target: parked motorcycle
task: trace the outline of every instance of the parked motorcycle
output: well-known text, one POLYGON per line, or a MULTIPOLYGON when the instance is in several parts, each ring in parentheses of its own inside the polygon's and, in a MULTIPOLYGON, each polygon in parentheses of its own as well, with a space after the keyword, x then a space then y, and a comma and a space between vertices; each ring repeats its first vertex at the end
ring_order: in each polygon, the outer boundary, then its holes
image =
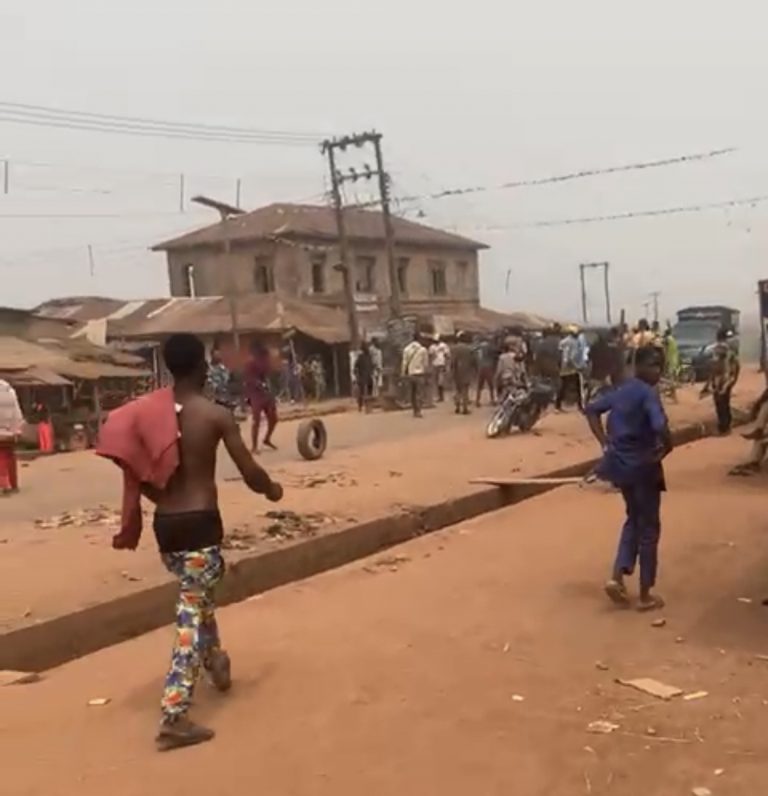
POLYGON ((533 428, 547 408, 553 403, 555 395, 552 385, 541 381, 534 383, 527 388, 515 387, 506 390, 487 426, 486 431, 487 438, 495 438, 508 434, 514 426, 525 432, 533 428))

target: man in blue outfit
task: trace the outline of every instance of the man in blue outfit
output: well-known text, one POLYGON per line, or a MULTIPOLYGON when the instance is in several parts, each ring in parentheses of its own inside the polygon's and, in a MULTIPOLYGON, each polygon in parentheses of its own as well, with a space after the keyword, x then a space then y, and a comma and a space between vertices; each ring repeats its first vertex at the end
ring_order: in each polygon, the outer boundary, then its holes
POLYGON ((655 386, 661 377, 662 363, 658 349, 646 346, 636 352, 634 377, 623 382, 618 388, 599 397, 585 408, 590 428, 603 449, 604 455, 596 470, 599 477, 612 483, 621 490, 626 506, 626 519, 622 531, 612 577, 604 589, 613 602, 627 607, 630 601, 624 581, 625 577, 632 574, 638 559, 640 571, 640 596, 637 610, 646 611, 663 607, 663 600, 653 592, 656 580, 660 529, 660 512, 661 494, 665 489, 662 460, 673 449, 667 419, 655 386), (607 428, 603 427, 601 416, 608 412, 607 428))

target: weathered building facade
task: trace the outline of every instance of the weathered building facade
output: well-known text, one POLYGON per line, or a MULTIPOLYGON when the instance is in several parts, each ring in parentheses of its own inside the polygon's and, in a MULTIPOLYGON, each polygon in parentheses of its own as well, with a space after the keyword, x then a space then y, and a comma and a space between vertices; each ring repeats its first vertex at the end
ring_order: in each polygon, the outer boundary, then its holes
MULTIPOLYGON (((344 288, 334 216, 330 207, 278 204, 240 215, 153 247, 157 251, 166 251, 171 296, 204 296, 257 293, 270 294, 338 306, 344 305, 344 288)), ((480 306, 479 291, 478 252, 486 246, 463 237, 394 217, 396 272, 405 311, 439 314, 474 309, 480 306)), ((356 299, 361 307, 385 306, 391 293, 382 216, 377 212, 352 209, 345 211, 350 263, 356 299)))

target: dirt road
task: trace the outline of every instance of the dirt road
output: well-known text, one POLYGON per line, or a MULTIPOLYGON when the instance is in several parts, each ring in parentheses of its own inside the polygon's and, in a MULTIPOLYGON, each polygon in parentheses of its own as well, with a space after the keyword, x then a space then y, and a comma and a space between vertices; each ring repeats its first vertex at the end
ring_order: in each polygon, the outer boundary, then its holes
POLYGON ((390 796, 394 794, 515 796, 672 796, 708 786, 714 794, 757 794, 764 790, 767 663, 755 654, 768 654, 765 610, 759 603, 768 588, 765 520, 766 480, 727 479, 722 471, 743 449, 739 439, 701 441, 675 453, 668 464, 660 590, 668 600, 665 628, 653 628, 649 617, 610 608, 599 590, 611 561, 622 512, 619 496, 599 489, 568 487, 396 548, 384 555, 278 590, 220 612, 221 627, 236 666, 237 687, 224 699, 201 686, 195 716, 215 727, 218 738, 209 745, 164 756, 152 750, 157 700, 171 636, 167 628, 49 672, 39 684, 0 689, 0 764, 7 796, 182 795, 193 790, 227 796, 253 791, 294 796, 390 796), (707 691, 700 700, 663 702, 615 684, 615 677, 654 677, 690 692, 707 691), (586 726, 601 719, 619 726, 609 735, 589 734, 586 726), (93 697, 112 698, 105 708, 87 707, 93 697))
MULTIPOLYGON (((500 440, 486 440, 483 431, 488 409, 467 417, 456 417, 448 405, 428 413, 424 421, 416 421, 406 413, 334 416, 328 419, 331 446, 325 458, 317 463, 300 460, 289 442, 296 430, 287 424, 279 441, 284 448, 272 458, 264 455, 265 466, 287 486, 284 507, 311 519, 310 528, 295 535, 331 533, 362 521, 444 501, 471 491, 468 480, 481 475, 538 474, 587 460, 598 452, 582 417, 574 411, 562 415, 548 414, 533 434, 516 435, 500 440)), ((137 553, 116 553, 110 546, 112 516, 107 514, 106 524, 39 528, 31 521, 68 509, 118 505, 121 480, 114 466, 88 453, 38 460, 23 470, 24 490, 18 497, 2 502, 0 580, 3 584, 3 599, 0 603, 0 631, 31 624, 164 582, 168 577, 158 560, 151 528, 145 535, 137 553)), ((293 542, 284 535, 266 532, 275 522, 264 514, 273 507, 251 493, 238 481, 223 481, 219 494, 227 529, 237 549, 230 552, 235 559, 293 542)), ((712 418, 711 401, 700 401, 691 389, 667 408, 674 426, 712 418)), ((758 391, 758 374, 745 373, 735 399, 743 404, 758 391)), ((221 476, 232 477, 232 464, 224 457, 221 476)))

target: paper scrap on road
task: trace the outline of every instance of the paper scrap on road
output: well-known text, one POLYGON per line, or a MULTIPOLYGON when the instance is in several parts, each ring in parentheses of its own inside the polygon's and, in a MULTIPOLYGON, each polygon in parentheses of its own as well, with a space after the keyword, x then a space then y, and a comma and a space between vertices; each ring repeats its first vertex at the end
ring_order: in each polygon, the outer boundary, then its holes
POLYGON ((650 678, 637 678, 631 680, 617 679, 616 682, 621 685, 632 688, 664 700, 669 700, 675 697, 683 694, 683 690, 650 678))
POLYGON ((587 725, 587 731, 594 734, 610 734, 619 729, 620 725, 608 721, 600 720, 596 720, 587 725))
POLYGON ((513 694, 512 697, 512 701, 520 703, 521 702, 525 701, 525 697, 521 695, 517 694, 513 694))
POLYGON ((88 706, 95 707, 99 707, 108 705, 112 700, 109 698, 95 698, 88 701, 88 706))
POLYGON ((697 787, 692 790, 693 796, 712 796, 712 792, 709 788, 703 787, 697 787))
POLYGON ((710 694, 706 691, 698 691, 692 693, 686 694, 682 697, 684 701, 693 701, 701 699, 706 697, 710 694))
POLYGON ((666 626, 667 622, 666 618, 659 618, 652 621, 651 626, 654 628, 662 628, 666 626))

